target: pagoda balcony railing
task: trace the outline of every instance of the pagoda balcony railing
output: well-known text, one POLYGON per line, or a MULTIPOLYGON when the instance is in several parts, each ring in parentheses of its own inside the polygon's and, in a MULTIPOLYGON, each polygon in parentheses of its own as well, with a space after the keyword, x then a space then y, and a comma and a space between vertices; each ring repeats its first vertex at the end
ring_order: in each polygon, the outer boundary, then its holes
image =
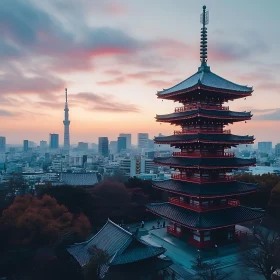
POLYGON ((230 175, 224 175, 224 176, 213 179, 211 178, 203 178, 201 177, 197 178, 186 176, 182 174, 171 174, 171 178, 177 180, 189 182, 198 183, 204 183, 211 182, 209 183, 220 182, 224 182, 233 181, 234 179, 234 177, 230 175))
POLYGON ((228 111, 229 109, 229 107, 227 106, 218 105, 214 105, 196 104, 192 104, 194 105, 189 105, 178 107, 176 107, 174 111, 175 113, 180 112, 184 112, 190 110, 194 110, 199 108, 206 109, 215 110, 219 110, 228 111))
POLYGON ((182 237, 183 235, 182 231, 175 231, 177 230, 173 227, 175 226, 169 226, 168 225, 167 230, 168 233, 177 237, 182 237))
POLYGON ((237 200, 229 199, 226 204, 216 205, 205 206, 203 205, 195 205, 182 201, 178 198, 174 197, 171 197, 167 200, 172 204, 181 207, 198 212, 204 212, 216 210, 229 208, 236 207, 240 205, 240 202, 237 200))
POLYGON ((175 157, 182 157, 199 158, 225 158, 223 157, 229 158, 227 157, 233 158, 235 157, 235 153, 231 152, 217 153, 197 153, 179 152, 174 152, 171 154, 175 157))
POLYGON ((217 130, 201 129, 192 129, 188 130, 176 130, 174 131, 174 135, 191 134, 197 133, 206 134, 230 134, 231 132, 231 130, 230 129, 222 130, 217 130))

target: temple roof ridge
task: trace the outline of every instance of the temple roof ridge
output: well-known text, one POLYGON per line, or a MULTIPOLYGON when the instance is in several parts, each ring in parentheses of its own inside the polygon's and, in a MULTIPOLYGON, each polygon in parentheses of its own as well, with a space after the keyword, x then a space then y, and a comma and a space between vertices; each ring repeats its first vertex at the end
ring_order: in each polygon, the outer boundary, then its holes
POLYGON ((203 85, 208 87, 221 89, 242 92, 250 92, 254 90, 252 89, 254 88, 243 85, 238 84, 230 81, 218 75, 211 71, 209 65, 207 69, 206 70, 205 66, 200 66, 197 72, 181 82, 167 89, 161 90, 163 91, 158 91, 158 96, 163 96, 167 94, 198 86, 199 85, 203 85))

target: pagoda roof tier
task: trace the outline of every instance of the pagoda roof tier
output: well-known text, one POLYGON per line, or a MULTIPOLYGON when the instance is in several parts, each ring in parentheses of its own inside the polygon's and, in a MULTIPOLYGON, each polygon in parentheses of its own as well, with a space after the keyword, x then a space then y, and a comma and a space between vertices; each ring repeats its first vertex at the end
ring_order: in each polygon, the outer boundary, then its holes
POLYGON ((154 140, 156 144, 174 144, 195 143, 205 143, 222 144, 231 145, 244 144, 248 144, 253 143, 255 137, 251 136, 241 136, 229 134, 207 134, 197 133, 195 134, 184 134, 165 136, 155 137, 154 140))
POLYGON ((108 266, 132 263, 161 255, 166 251, 163 247, 156 247, 149 244, 136 237, 136 236, 109 220, 108 220, 101 230, 94 236, 90 239, 84 242, 74 244, 68 247, 67 250, 79 263, 82 267, 88 263, 95 252, 95 250, 102 250, 107 252, 111 258, 108 266))
POLYGON ((245 166, 250 166, 255 164, 257 159, 253 158, 252 159, 230 158, 199 158, 167 157, 166 158, 158 157, 156 158, 154 158, 154 163, 158 164, 163 165, 171 166, 175 168, 195 168, 206 169, 229 168, 237 168, 245 166))
POLYGON ((170 88, 159 91, 157 93, 158 98, 174 99, 178 99, 180 95, 182 96, 188 93, 196 91, 200 91, 201 97, 205 91, 205 95, 213 95, 219 96, 228 95, 228 99, 232 99, 244 97, 251 95, 252 91, 253 91, 252 87, 243 86, 229 81, 217 75, 210 71, 210 67, 200 67, 198 72, 176 85, 170 88), (208 92, 212 92, 211 94, 208 92))
POLYGON ((246 194, 250 193, 255 192, 259 185, 256 184, 240 182, 240 181, 216 182, 211 183, 205 182, 203 184, 191 182, 187 182, 174 180, 166 180, 164 181, 153 181, 152 183, 154 187, 167 192, 175 193, 181 195, 195 197, 205 198, 216 197, 226 197, 246 194))
POLYGON ((196 230, 207 230, 226 227, 233 225, 250 221, 262 218, 264 215, 264 211, 257 210, 242 206, 235 207, 205 212, 197 212, 176 206, 169 203, 152 203, 147 205, 147 209, 151 212, 161 217, 172 221, 184 227, 196 230))
POLYGON ((226 120, 230 122, 236 121, 240 121, 249 120, 252 116, 251 112, 237 112, 226 110, 210 110, 198 108, 199 109, 184 111, 186 112, 177 112, 169 114, 161 115, 157 115, 156 118, 158 122, 165 122, 180 123, 182 120, 196 118, 200 118, 226 120))

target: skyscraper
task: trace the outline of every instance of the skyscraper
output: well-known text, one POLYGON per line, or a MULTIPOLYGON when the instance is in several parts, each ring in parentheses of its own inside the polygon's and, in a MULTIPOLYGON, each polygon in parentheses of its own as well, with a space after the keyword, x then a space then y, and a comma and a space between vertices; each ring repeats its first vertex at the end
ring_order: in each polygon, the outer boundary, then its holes
POLYGON ((0 136, 0 153, 5 153, 6 151, 6 137, 0 136))
POLYGON ((70 149, 70 138, 69 125, 70 127, 69 112, 67 96, 67 87, 65 90, 66 99, 64 111, 64 122, 63 120, 64 128, 64 150, 69 151, 70 149))
POLYGON ((258 148, 259 152, 266 153, 271 153, 272 151, 272 142, 258 142, 258 148))
POLYGON ((84 142, 78 142, 78 148, 77 146, 78 150, 88 150, 88 143, 84 142))
POLYGON ((138 147, 139 149, 148 148, 149 138, 149 134, 147 133, 138 133, 138 147))
POLYGON ((108 137, 99 137, 98 142, 98 148, 99 154, 105 157, 108 157, 109 153, 109 148, 108 137))
POLYGON ((57 134, 50 134, 50 142, 49 140, 50 146, 49 145, 50 149, 58 149, 59 147, 59 135, 57 134))
POLYGON ((127 146, 127 138, 125 137, 118 137, 117 144, 117 149, 118 153, 122 151, 122 150, 126 150, 127 146))
POLYGON ((131 134, 120 133, 119 136, 120 137, 125 137, 126 139, 126 148, 129 149, 131 148, 131 134))
POLYGON ((23 140, 23 151, 26 152, 28 151, 29 147, 29 141, 27 140, 23 140))
POLYGON ((47 147, 47 141, 41 140, 40 143, 40 149, 46 149, 47 147))

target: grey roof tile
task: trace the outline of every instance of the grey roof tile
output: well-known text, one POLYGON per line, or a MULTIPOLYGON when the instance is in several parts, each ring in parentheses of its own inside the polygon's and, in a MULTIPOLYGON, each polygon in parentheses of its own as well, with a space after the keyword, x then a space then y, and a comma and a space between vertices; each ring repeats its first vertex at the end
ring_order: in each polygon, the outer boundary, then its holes
POLYGON ((179 143, 184 142, 194 142, 198 140, 201 142, 213 142, 224 142, 231 143, 231 142, 235 143, 237 142, 241 144, 244 143, 248 143, 254 140, 254 136, 241 136, 230 134, 205 134, 197 133, 195 134, 187 134, 175 135, 156 137, 154 139, 156 143, 160 143, 177 142, 179 143))
POLYGON ((90 249, 95 247, 102 250, 107 252, 111 258, 109 265, 115 265, 135 262, 141 260, 148 258, 157 256, 163 254, 166 250, 162 247, 158 247, 152 246, 143 241, 139 239, 131 233, 109 220, 108 220, 101 230, 94 236, 90 239, 84 242, 75 244, 67 248, 68 252, 73 255, 82 267, 88 263, 94 253, 90 249))
POLYGON ((221 89, 242 92, 251 92, 252 88, 250 87, 239 85, 235 83, 229 81, 217 75, 210 71, 199 71, 190 77, 176 85, 172 87, 158 92, 158 95, 161 96, 167 94, 177 92, 186 89, 191 88, 199 84, 201 84, 208 87, 221 89))
POLYGON ((179 158, 173 157, 165 157, 167 158, 157 157, 159 158, 154 158, 154 162, 158 164, 162 164, 172 166, 193 167, 214 167, 221 166, 225 168, 229 167, 240 166, 246 166, 253 165, 257 162, 255 158, 250 159, 234 158, 189 158, 177 157, 179 158))
POLYGON ((256 210, 242 206, 212 211, 206 212, 197 212, 173 205, 169 203, 153 203, 147 205, 147 209, 153 213, 167 219, 171 220, 176 223, 180 224, 186 227, 194 229, 208 229, 227 226, 234 224, 243 223, 251 220, 258 219, 264 216, 264 212, 262 211, 256 210))
POLYGON ((237 112, 226 110, 215 110, 199 109, 195 109, 197 110, 193 110, 182 112, 178 112, 169 114, 159 115, 156 116, 156 119, 160 121, 160 120, 176 118, 177 120, 178 118, 183 119, 184 117, 188 117, 192 116, 195 117, 203 115, 208 116, 214 117, 214 116, 218 118, 223 117, 235 119, 236 118, 249 118, 252 116, 251 112, 237 112))
POLYGON ((153 181, 153 185, 158 188, 166 191, 173 192, 171 191, 177 192, 181 194, 185 194, 201 196, 230 195, 246 193, 254 191, 258 188, 258 184, 246 183, 238 181, 221 182, 211 183, 203 183, 203 184, 173 180, 166 180, 164 181, 153 181))
POLYGON ((98 183, 98 181, 96 173, 61 173, 60 176, 60 181, 64 184, 74 186, 92 186, 98 183))

